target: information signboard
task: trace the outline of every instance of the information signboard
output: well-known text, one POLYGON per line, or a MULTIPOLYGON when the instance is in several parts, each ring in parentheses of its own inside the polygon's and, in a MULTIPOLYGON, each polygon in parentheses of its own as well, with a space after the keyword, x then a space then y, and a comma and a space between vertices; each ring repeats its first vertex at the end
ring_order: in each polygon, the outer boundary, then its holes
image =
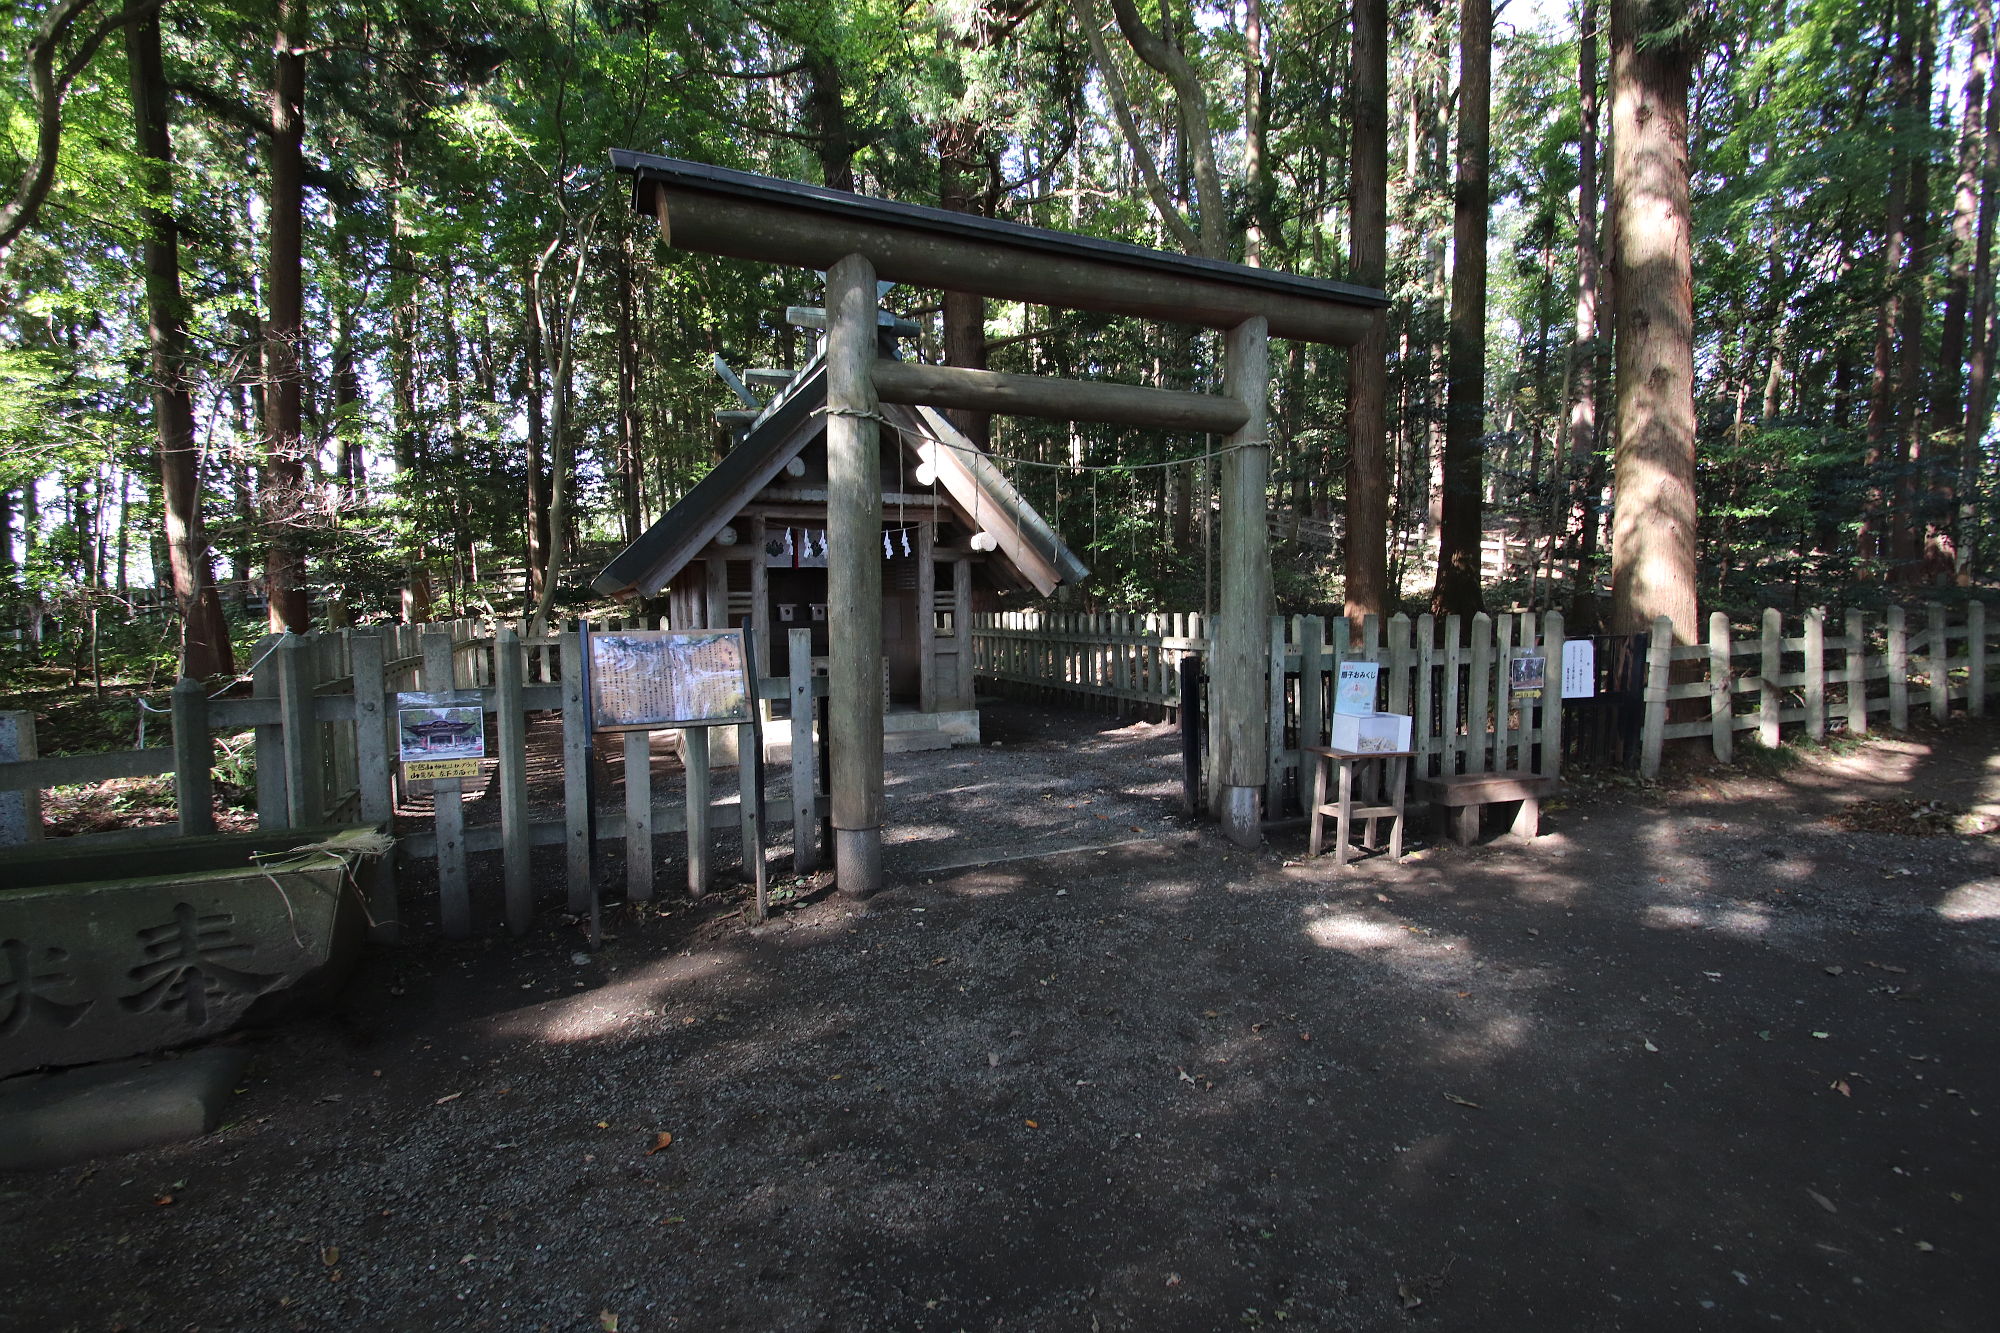
POLYGON ((589 671, 594 726, 609 730, 737 724, 752 720, 742 630, 705 629, 686 631, 599 631, 589 635, 589 671))
POLYGON ((1593 639, 1568 639, 1563 645, 1561 684, 1561 698, 1592 698, 1595 694, 1595 647, 1593 639))
POLYGON ((1355 715, 1374 713, 1381 666, 1377 663, 1357 662, 1344 662, 1338 667, 1334 711, 1338 715, 1355 715))

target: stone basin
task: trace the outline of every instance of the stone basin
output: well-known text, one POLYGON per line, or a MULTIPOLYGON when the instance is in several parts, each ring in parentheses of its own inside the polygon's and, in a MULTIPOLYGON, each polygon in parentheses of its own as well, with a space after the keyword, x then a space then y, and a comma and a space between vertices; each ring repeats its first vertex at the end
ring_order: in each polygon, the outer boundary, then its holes
POLYGON ((375 828, 346 825, 202 837, 94 848, 47 842, 0 853, 0 1075, 128 1057, 212 1038, 252 1017, 331 998, 359 956, 366 918, 349 867, 375 828))

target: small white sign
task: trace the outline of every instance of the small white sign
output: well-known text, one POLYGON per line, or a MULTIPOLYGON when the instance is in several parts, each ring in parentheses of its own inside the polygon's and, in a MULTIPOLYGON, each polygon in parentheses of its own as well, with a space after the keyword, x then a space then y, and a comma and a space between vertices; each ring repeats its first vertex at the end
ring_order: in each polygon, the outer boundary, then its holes
POLYGON ((1380 664, 1363 662, 1345 662, 1338 667, 1334 711, 1339 716, 1374 713, 1380 670, 1380 664))
POLYGON ((1563 646, 1561 682, 1561 698, 1588 698, 1594 696, 1595 658, 1594 640, 1589 639, 1567 640, 1563 646))

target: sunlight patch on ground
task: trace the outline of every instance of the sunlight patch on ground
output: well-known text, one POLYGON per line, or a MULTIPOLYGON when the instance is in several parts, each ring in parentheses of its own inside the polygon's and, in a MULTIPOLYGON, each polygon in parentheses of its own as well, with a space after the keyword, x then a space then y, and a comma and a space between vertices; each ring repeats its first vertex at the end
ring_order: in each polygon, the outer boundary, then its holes
POLYGON ((1937 913, 1946 920, 1961 922, 1979 920, 2000 919, 2000 879, 1986 879, 1966 882, 1948 891, 1936 908, 1937 913))
POLYGON ((1433 979, 1447 975, 1457 976, 1469 963, 1472 953, 1463 937, 1434 934, 1419 926, 1336 908, 1306 919, 1305 934, 1320 947, 1385 961, 1405 974, 1433 979))
POLYGON ((676 958, 629 971, 609 984, 496 1015, 491 1024, 497 1033, 560 1044, 588 1041, 620 1031, 636 1020, 657 1011, 662 1002, 727 970, 737 961, 732 953, 714 952, 686 958, 676 958))
POLYGON ((1132 894, 1132 900, 1138 904, 1150 906, 1178 906, 1192 900, 1198 891, 1199 885, 1188 881, 1165 880, 1152 882, 1132 894))
POLYGON ((1474 1063, 1491 1060, 1503 1053, 1524 1048, 1531 1038, 1531 1020, 1519 1014, 1504 1014, 1480 1020, 1445 1038, 1439 1046, 1438 1054, 1447 1060, 1474 1063))
POLYGON ((1756 937, 1768 933, 1772 924, 1771 912, 1760 904, 1725 904, 1655 903, 1645 909, 1643 923, 1652 928, 1669 930, 1714 929, 1737 935, 1756 937))

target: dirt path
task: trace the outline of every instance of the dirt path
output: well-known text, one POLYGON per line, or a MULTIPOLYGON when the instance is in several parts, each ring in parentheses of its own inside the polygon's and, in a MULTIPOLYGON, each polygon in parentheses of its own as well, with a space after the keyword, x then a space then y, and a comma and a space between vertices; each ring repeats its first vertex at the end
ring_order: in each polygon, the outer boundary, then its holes
POLYGON ((989 724, 1001 748, 895 757, 890 865, 900 885, 864 905, 807 897, 755 930, 721 900, 615 912, 617 940, 579 963, 577 931, 551 914, 525 944, 413 945, 371 964, 338 1019, 261 1037, 237 1122, 205 1141, 55 1174, 0 1177, 0 1325, 9 1328, 514 1329, 791 1329, 1652 1328, 1991 1329, 2000 1287, 1992 1240, 2000 1231, 2000 1069, 1991 998, 2000 973, 2000 850, 1993 836, 1847 830, 1941 826, 1954 806, 2000 820, 2000 733, 1990 726, 1874 744, 1763 778, 1588 790, 1548 814, 1538 843, 1427 849, 1395 866, 1302 864, 1302 833, 1250 857, 1175 819, 1174 732, 1008 707, 989 724))

